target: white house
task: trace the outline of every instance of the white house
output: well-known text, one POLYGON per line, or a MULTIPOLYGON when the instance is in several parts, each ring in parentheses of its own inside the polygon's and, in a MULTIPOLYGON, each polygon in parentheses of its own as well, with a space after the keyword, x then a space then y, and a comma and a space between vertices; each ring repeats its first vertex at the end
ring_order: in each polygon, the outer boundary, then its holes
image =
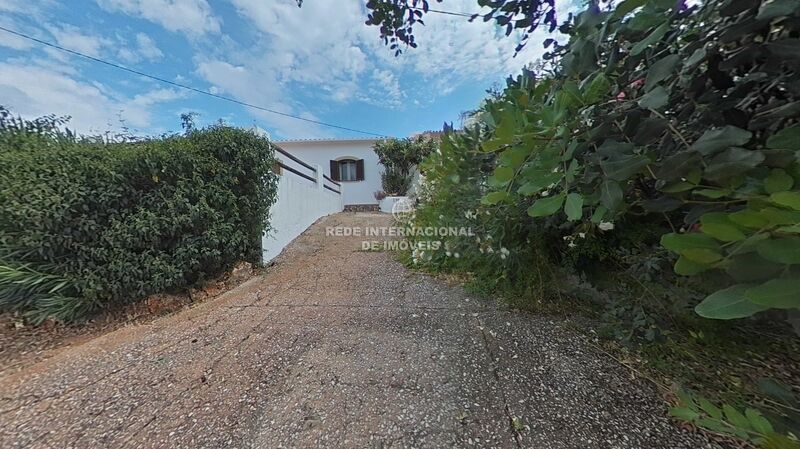
MULTIPOLYGON (((343 201, 345 207, 363 206, 368 207, 379 204, 374 194, 382 189, 381 184, 382 166, 372 148, 379 139, 305 139, 277 141, 272 143, 299 159, 309 164, 322 166, 325 175, 340 183, 343 201)), ((278 154, 279 160, 282 155, 278 154)))

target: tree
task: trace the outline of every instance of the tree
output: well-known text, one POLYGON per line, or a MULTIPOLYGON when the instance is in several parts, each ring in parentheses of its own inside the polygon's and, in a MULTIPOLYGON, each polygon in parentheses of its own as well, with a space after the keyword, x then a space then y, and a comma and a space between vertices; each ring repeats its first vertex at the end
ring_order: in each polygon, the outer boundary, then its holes
MULTIPOLYGON (((552 32, 557 26, 555 0, 477 0, 477 6, 489 8, 489 12, 482 14, 475 13, 468 19, 472 21, 481 18, 485 23, 494 20, 497 25, 505 28, 506 37, 515 29, 523 31, 522 37, 515 50, 518 53, 526 44, 530 34, 543 24, 552 32)), ((366 25, 379 27, 381 37, 386 45, 398 55, 402 52, 401 46, 417 48, 413 33, 413 28, 417 23, 424 25, 423 16, 430 11, 441 12, 429 9, 429 0, 368 0, 366 6, 369 11, 366 25)), ((303 0, 297 0, 298 6, 302 6, 303 0)), ((438 4, 443 0, 436 0, 438 4)))
POLYGON ((181 122, 181 126, 185 133, 188 134, 192 132, 195 128, 195 123, 194 119, 200 115, 199 113, 195 112, 187 112, 180 115, 181 122))
POLYGON ((420 135, 415 138, 391 139, 378 142, 372 147, 384 169, 382 180, 383 188, 386 193, 392 195, 405 195, 412 181, 411 172, 420 162, 435 150, 437 144, 433 139, 420 135))

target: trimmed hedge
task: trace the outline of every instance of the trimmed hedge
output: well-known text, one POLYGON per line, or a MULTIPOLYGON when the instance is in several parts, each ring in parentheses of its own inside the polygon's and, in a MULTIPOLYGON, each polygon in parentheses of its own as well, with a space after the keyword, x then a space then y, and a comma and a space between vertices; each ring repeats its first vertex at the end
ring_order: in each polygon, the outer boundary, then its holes
POLYGON ((261 256, 261 235, 267 229, 269 208, 276 199, 276 175, 272 172, 273 148, 268 140, 243 130, 220 126, 182 135, 131 143, 102 144, 58 133, 22 129, 6 120, 0 127, 0 310, 21 311, 37 322, 51 317, 70 322, 106 307, 134 301, 154 293, 180 289, 216 275, 241 260, 259 261, 261 256))

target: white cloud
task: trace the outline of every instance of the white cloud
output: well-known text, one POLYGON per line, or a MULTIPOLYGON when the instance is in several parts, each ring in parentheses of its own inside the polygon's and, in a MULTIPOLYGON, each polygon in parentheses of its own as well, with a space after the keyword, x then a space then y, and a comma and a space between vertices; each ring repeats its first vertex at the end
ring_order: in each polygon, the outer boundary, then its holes
MULTIPOLYGON (((234 65, 228 62, 219 60, 207 60, 199 62, 197 71, 199 75, 212 84, 211 93, 230 95, 240 100, 287 114, 298 115, 309 120, 318 120, 313 114, 307 112, 299 111, 280 99, 288 98, 281 85, 272 73, 262 70, 253 70, 241 65, 234 65)), ((322 137, 331 134, 324 130, 318 125, 256 109, 248 108, 248 112, 274 126, 281 137, 322 137)))
POLYGON ((101 50, 112 45, 112 43, 109 39, 82 33, 79 28, 69 25, 52 26, 47 26, 48 31, 52 34, 58 44, 69 49, 95 57, 101 56, 101 50))
POLYGON ((214 14, 212 9, 206 0, 96 0, 99 6, 109 11, 116 12, 123 12, 129 15, 140 17, 160 25, 169 31, 185 33, 192 36, 198 36, 207 33, 218 33, 220 29, 220 21, 214 14))
MULTIPOLYGON (((0 31, 0 46, 10 48, 14 50, 26 50, 32 47, 33 43, 30 41, 8 33, 0 31)), ((10 29, 18 30, 19 28, 17 23, 16 23, 8 17, 0 17, 0 25, 10 29)), ((4 0, 0 0, 0 11, 2 11, 4 0)))
POLYGON ((0 0, 0 11, 9 12, 13 12, 13 13, 25 11, 26 7, 24 0, 0 0))
POLYGON ((299 9, 293 1, 269 2, 258 0, 231 0, 242 18, 253 23, 263 37, 264 47, 253 50, 272 62, 270 69, 276 77, 283 80, 317 85, 341 100, 348 92, 348 84, 356 80, 371 67, 365 41, 364 11, 358 2, 342 2, 320 1, 306 2, 299 9))
POLYGON ((150 37, 143 33, 137 33, 136 38, 139 53, 146 59, 154 60, 163 58, 163 54, 150 37))
POLYGON ((32 43, 29 41, 16 36, 4 33, 0 33, 0 46, 7 47, 16 50, 26 50, 32 47, 32 43))
POLYGON ((385 95, 384 99, 387 103, 396 106, 400 104, 405 95, 401 88, 398 80, 394 73, 388 70, 374 69, 372 75, 372 79, 382 88, 376 91, 378 92, 370 97, 380 95, 382 91, 385 95))
POLYGON ((118 119, 124 119, 127 125, 135 128, 148 129, 153 127, 151 112, 153 105, 177 99, 182 94, 166 89, 158 89, 130 98, 118 94, 108 87, 98 83, 88 83, 75 79, 66 72, 47 67, 30 64, 6 62, 0 64, 0 96, 3 100, 3 105, 8 107, 14 112, 30 118, 51 114, 72 116, 69 127, 81 133, 96 133, 119 128, 118 119))
POLYGON ((126 62, 135 63, 144 60, 149 60, 153 61, 162 59, 164 56, 163 52, 157 47, 155 43, 150 37, 143 33, 137 33, 135 37, 135 45, 130 45, 126 43, 121 43, 118 52, 118 56, 126 62))
MULTIPOLYGON (((518 72, 524 66, 538 59, 544 52, 541 43, 546 33, 538 31, 518 57, 513 56, 518 37, 506 37, 495 24, 481 21, 470 23, 466 17, 430 13, 425 16, 425 25, 416 25, 414 31, 419 48, 409 48, 398 58, 380 40, 377 28, 363 25, 367 11, 360 2, 307 1, 298 9, 293 1, 231 0, 242 19, 255 25, 261 46, 227 53, 219 58, 259 74, 254 79, 266 78, 321 90, 331 100, 338 102, 360 101, 392 108, 402 107, 404 100, 430 102, 468 82, 491 83, 518 72)), ((479 10, 474 0, 448 0, 446 10, 471 13, 479 10)))

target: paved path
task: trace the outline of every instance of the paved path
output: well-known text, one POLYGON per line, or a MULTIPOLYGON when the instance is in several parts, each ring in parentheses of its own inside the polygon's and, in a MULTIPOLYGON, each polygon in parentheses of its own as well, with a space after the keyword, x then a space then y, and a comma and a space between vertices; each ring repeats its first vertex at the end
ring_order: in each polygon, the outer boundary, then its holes
POLYGON ((663 415, 663 404, 649 385, 595 351, 564 324, 553 319, 516 313, 473 297, 429 277, 407 271, 388 254, 359 251, 361 238, 325 237, 324 226, 388 225, 386 216, 374 214, 339 214, 323 220, 292 244, 269 272, 212 301, 148 324, 121 329, 65 351, 22 372, 0 379, 0 448, 122 448, 433 447, 620 448, 699 448, 709 443, 674 427, 663 415))

